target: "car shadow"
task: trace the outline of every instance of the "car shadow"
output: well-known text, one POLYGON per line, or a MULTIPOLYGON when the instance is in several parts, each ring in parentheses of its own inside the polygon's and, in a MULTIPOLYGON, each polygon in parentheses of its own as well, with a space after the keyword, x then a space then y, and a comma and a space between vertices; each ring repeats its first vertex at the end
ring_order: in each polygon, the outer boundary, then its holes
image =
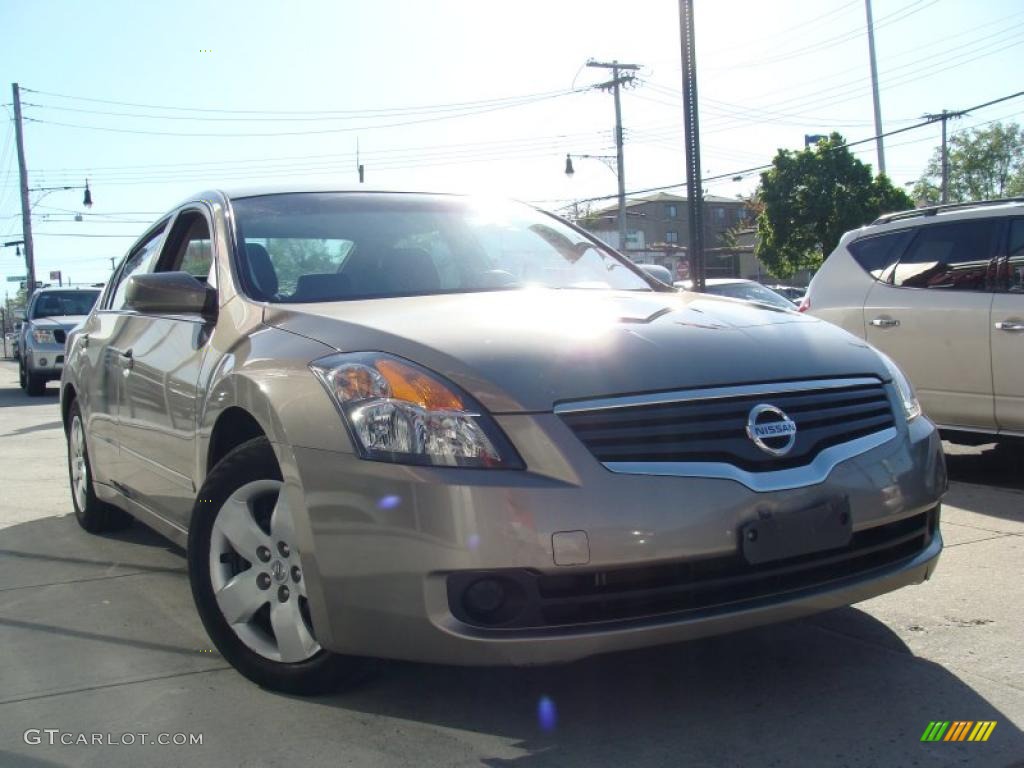
MULTIPOLYGON (((385 661, 378 676, 346 693, 291 703, 292 697, 247 687, 264 711, 295 711, 311 718, 310 708, 326 708, 328 722, 342 713, 374 729, 390 729, 391 750, 409 750, 409 763, 519 766, 810 765, 875 765, 950 764, 983 760, 988 764, 1007 765, 1024 752, 1024 735, 1005 712, 971 685, 967 648, 961 672, 915 656, 898 635, 863 609, 845 608, 810 618, 687 643, 606 655, 564 665, 531 668, 461 667, 385 661), (988 743, 922 743, 920 739, 930 720, 995 720, 998 724, 988 743)), ((112 653, 147 659, 176 658, 176 669, 196 656, 192 638, 206 637, 192 608, 181 550, 139 524, 112 536, 90 536, 79 530, 72 516, 31 521, 3 530, 0 582, 18 580, 51 602, 54 610, 22 617, 29 604, 15 601, 0 616, 0 633, 31 633, 40 648, 76 648, 77 664, 88 666, 112 653), (136 572, 148 574, 106 583, 119 590, 117 613, 71 623, 55 607, 75 599, 70 584, 136 572)), ((202 656, 201 671, 224 670, 221 660, 202 656)), ((42 649, 37 658, 25 651, 18 664, 48 664, 42 649)), ((1002 684, 984 680, 987 695, 1002 684)))
POLYGON ((1004 755, 1022 754, 1024 735, 1004 714, 950 670, 914 656, 896 634, 864 611, 846 608, 816 618, 681 644, 597 657, 562 666, 523 669, 446 667, 406 663, 387 664, 381 678, 350 694, 317 700, 326 706, 446 728, 501 736, 525 756, 485 758, 481 763, 492 766, 631 765, 903 765, 937 759, 961 760, 977 754, 975 744, 923 744, 919 741, 930 720, 997 720, 1004 755))
POLYGON ((43 396, 30 396, 15 384, 15 386, 0 388, 0 408, 48 405, 52 406, 59 396, 59 387, 53 386, 47 387, 43 396))
POLYGON ((994 444, 971 447, 956 446, 945 442, 947 471, 951 480, 1019 490, 1024 490, 1024 440, 1017 444, 998 447, 994 444))

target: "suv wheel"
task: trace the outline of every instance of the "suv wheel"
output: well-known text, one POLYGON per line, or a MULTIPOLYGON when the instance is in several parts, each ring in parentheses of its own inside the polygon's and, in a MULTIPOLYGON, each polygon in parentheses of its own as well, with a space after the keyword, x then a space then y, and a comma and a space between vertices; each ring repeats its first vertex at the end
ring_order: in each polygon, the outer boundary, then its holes
POLYGON ((22 389, 27 391, 28 386, 25 366, 24 364, 24 360, 19 357, 18 364, 19 385, 22 389))
POLYGON ((92 533, 99 533, 123 529, 131 523, 132 519, 130 515, 98 499, 95 494, 92 482, 92 469, 88 453, 84 424, 78 402, 74 400, 70 406, 67 432, 68 452, 68 463, 70 487, 76 518, 82 528, 92 533))
POLYGON ((45 394, 46 388, 47 378, 38 374, 34 374, 30 371, 26 370, 25 375, 25 388, 27 393, 31 396, 40 396, 45 394))
POLYGON ((238 446, 216 465, 201 488, 192 516, 188 544, 188 566, 194 600, 206 630, 222 656, 247 678, 268 689, 295 694, 321 694, 362 680, 371 668, 370 660, 334 654, 322 648, 316 640, 309 613, 305 582, 295 540, 292 514, 283 494, 284 483, 270 442, 262 436, 238 446))

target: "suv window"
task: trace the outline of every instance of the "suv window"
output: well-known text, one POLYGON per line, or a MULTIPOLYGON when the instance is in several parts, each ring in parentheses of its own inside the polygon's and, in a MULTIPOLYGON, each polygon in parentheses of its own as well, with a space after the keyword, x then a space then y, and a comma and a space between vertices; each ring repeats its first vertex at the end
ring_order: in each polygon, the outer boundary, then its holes
POLYGON ((903 230, 862 238, 850 244, 847 248, 860 266, 873 277, 877 280, 885 280, 890 269, 897 261, 913 235, 913 230, 903 230))
POLYGON ((895 268, 894 283, 898 287, 987 291, 987 278, 995 237, 998 231, 997 219, 982 219, 924 226, 919 228, 913 241, 895 268))
POLYGON ((47 317, 88 315, 99 294, 97 290, 72 290, 70 291, 49 291, 37 294, 36 299, 32 306, 30 315, 32 319, 47 317))
POLYGON ((110 311, 123 309, 125 301, 126 281, 132 274, 143 273, 150 270, 158 253, 165 226, 161 227, 131 251, 119 271, 116 284, 112 293, 112 297, 107 307, 110 311))
POLYGON ((1007 256, 1000 270, 999 287, 1000 291, 1016 293, 1024 293, 1024 219, 1019 218, 1010 220, 1007 256))

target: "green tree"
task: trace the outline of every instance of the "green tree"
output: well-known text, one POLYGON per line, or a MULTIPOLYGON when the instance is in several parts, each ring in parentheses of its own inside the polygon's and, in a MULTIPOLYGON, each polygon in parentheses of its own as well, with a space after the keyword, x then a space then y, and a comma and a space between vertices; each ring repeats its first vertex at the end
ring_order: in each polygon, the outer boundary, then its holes
MULTIPOLYGON (((1004 124, 997 122, 985 128, 976 128, 954 133, 948 141, 949 162, 949 201, 981 200, 1024 195, 1024 129, 1017 123, 1004 124)), ((938 202, 941 198, 941 176, 942 160, 941 146, 936 148, 914 190, 915 199, 926 202, 938 202)))
POLYGON ((872 178, 871 167, 856 158, 845 146, 844 137, 833 132, 829 137, 801 151, 779 150, 770 169, 762 174, 757 199, 762 208, 757 218, 757 256, 773 276, 783 279, 802 269, 816 269, 837 244, 843 233, 869 222, 882 213, 914 207, 911 199, 882 175, 872 178))
POLYGON ((331 241, 319 239, 285 238, 267 240, 266 245, 270 258, 278 277, 280 294, 288 294, 294 292, 299 277, 308 274, 336 272, 352 245, 346 241, 331 241))

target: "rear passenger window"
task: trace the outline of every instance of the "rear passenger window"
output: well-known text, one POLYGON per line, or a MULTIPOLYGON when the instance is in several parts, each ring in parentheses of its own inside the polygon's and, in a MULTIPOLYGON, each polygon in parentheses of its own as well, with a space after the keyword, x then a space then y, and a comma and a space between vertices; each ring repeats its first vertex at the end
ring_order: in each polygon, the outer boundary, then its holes
POLYGON ((1024 293, 1024 219, 1012 219, 1010 223, 1007 258, 1000 270, 999 290, 1006 292, 1019 293, 1024 293))
POLYGON ((885 279, 885 275, 895 263, 913 235, 913 230, 903 230, 875 236, 863 238, 850 244, 848 249, 862 268, 877 280, 885 279))
POLYGON ((983 291, 988 289, 986 278, 998 229, 996 219, 986 219, 924 226, 918 229, 917 234, 895 269, 894 284, 899 287, 916 288, 983 291))

